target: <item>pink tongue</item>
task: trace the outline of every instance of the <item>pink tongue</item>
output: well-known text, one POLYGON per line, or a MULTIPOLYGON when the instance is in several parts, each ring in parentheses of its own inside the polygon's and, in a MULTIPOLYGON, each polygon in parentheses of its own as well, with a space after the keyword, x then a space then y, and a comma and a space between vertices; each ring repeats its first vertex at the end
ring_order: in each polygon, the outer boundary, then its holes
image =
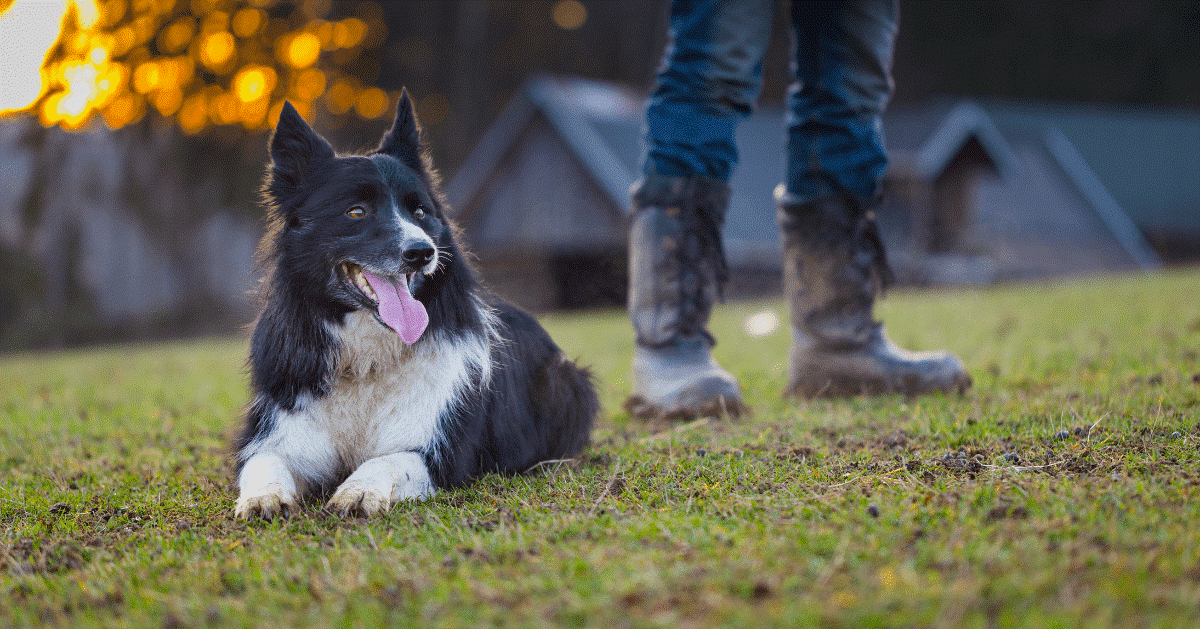
POLYGON ((402 281, 399 287, 388 280, 364 271, 364 274, 379 300, 378 313, 385 323, 398 333, 404 343, 411 345, 417 341, 427 327, 429 320, 425 307, 410 294, 407 284, 402 281))

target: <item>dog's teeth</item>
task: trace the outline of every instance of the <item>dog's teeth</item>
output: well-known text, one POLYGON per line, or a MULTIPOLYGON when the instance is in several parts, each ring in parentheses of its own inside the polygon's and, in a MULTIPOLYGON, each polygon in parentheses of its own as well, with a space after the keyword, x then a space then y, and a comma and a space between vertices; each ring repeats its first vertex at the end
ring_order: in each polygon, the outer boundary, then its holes
POLYGON ((360 275, 358 279, 358 284, 359 286, 367 296, 373 299, 376 299, 376 293, 366 280, 360 275))
POLYGON ((355 265, 348 265, 349 276, 358 288, 370 299, 377 302, 378 300, 375 292, 365 277, 362 268, 355 265))

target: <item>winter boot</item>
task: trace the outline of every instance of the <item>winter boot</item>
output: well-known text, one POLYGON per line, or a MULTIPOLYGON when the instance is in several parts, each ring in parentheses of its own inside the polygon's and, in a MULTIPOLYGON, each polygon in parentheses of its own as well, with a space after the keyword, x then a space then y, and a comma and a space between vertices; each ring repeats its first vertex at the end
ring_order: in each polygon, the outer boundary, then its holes
POLYGON ((801 204, 791 202, 782 187, 775 192, 783 244, 785 294, 790 301, 793 338, 786 394, 807 398, 902 393, 910 396, 934 392, 965 392, 972 382, 959 358, 946 352, 909 352, 898 347, 887 338, 882 324, 872 319, 873 301, 892 279, 872 212, 864 212, 851 197, 842 197, 801 204))
POLYGON ((637 186, 633 194, 634 214, 629 238, 629 312, 637 336, 633 362, 633 394, 624 405, 631 414, 641 417, 685 419, 703 416, 739 415, 744 409, 736 379, 716 363, 710 354, 716 340, 706 328, 714 301, 722 299, 722 288, 727 276, 720 231, 730 192, 725 182, 704 178, 649 177, 637 186))

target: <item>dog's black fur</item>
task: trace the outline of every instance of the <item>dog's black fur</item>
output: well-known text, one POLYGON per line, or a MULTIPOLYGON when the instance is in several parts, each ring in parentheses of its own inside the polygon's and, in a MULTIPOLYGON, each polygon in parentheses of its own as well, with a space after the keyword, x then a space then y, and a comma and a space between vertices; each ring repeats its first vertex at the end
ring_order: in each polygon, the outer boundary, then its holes
MULTIPOLYGON (((271 167, 263 193, 271 224, 259 250, 265 267, 264 306, 253 330, 249 361, 254 395, 236 444, 238 474, 287 421, 321 422, 308 416, 339 387, 355 386, 348 356, 383 351, 387 347, 344 347, 348 343, 372 343, 391 334, 371 301, 347 274, 353 265, 408 282, 412 296, 426 307, 429 325, 412 347, 397 346, 406 357, 395 362, 408 370, 423 344, 442 343, 448 348, 486 345, 490 367, 468 363, 469 381, 440 405, 435 438, 416 447, 436 488, 456 487, 489 472, 518 473, 546 460, 572 457, 585 446, 599 406, 589 373, 568 360, 532 316, 486 292, 455 238, 456 230, 447 218, 436 175, 420 145, 420 129, 406 91, 401 97, 394 124, 373 154, 341 157, 286 103, 270 142, 271 167), (418 264, 430 259, 428 250, 412 254, 414 224, 436 248, 437 267, 429 274, 418 264), (348 318, 361 311, 370 312, 379 334, 348 333, 348 318), (364 216, 352 219, 347 212, 352 206, 364 209, 364 216)), ((299 457, 280 453, 302 496, 328 495, 364 461, 331 453, 338 460, 306 470, 299 457)), ((241 508, 240 515, 272 515, 269 509, 241 508)), ((370 369, 399 369, 386 359, 370 369)))

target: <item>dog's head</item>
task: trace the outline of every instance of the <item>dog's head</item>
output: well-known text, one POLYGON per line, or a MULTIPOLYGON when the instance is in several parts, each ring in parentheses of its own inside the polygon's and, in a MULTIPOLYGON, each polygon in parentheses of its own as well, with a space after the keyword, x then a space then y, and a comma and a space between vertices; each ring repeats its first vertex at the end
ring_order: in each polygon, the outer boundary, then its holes
POLYGON ((435 186, 435 177, 421 151, 420 128, 406 91, 400 97, 395 121, 374 153, 360 156, 340 156, 311 128, 288 102, 284 105, 270 142, 271 168, 265 189, 266 202, 273 212, 274 234, 271 253, 277 274, 286 274, 285 282, 300 289, 306 302, 331 300, 345 309, 370 310, 380 322, 396 331, 405 343, 414 344, 430 321, 421 297, 430 277, 439 271, 439 264, 453 255, 453 243, 435 186))

